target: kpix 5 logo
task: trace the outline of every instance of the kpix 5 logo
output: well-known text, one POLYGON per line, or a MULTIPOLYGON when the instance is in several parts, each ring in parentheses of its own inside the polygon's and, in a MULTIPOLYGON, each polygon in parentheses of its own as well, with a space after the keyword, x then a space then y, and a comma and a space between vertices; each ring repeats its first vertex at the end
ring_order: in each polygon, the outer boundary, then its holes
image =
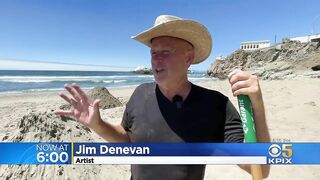
POLYGON ((272 157, 268 157, 268 164, 292 164, 292 157, 293 153, 292 148, 292 144, 272 144, 269 148, 268 150, 269 154, 272 157))

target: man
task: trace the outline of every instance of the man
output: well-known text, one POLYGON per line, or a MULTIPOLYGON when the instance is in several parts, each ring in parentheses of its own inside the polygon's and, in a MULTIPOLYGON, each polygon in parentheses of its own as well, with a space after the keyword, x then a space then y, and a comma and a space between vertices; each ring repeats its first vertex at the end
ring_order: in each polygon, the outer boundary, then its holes
MULTIPOLYGON (((243 142, 243 134, 241 121, 238 113, 227 97, 216 91, 206 89, 195 85, 188 81, 187 72, 190 65, 202 62, 210 55, 212 44, 210 33, 203 25, 191 20, 184 20, 178 17, 166 15, 157 17, 154 27, 135 36, 133 38, 145 44, 151 48, 151 60, 155 83, 142 84, 135 90, 126 106, 121 125, 115 125, 102 121, 99 112, 99 100, 92 101, 87 96, 75 83, 70 87, 65 84, 65 88, 74 98, 69 98, 63 94, 59 95, 74 107, 74 111, 56 111, 56 114, 75 118, 81 123, 89 127, 102 137, 110 142, 243 142)), ((234 96, 244 94, 249 96, 253 106, 258 142, 269 142, 270 140, 265 118, 265 114, 262 96, 257 77, 236 69, 228 76, 234 96)), ((203 179, 206 165, 131 165, 132 179, 203 179)), ((264 166, 263 171, 264 177, 268 176, 269 166, 264 166)), ((250 167, 243 165, 239 167, 250 173, 250 167)))

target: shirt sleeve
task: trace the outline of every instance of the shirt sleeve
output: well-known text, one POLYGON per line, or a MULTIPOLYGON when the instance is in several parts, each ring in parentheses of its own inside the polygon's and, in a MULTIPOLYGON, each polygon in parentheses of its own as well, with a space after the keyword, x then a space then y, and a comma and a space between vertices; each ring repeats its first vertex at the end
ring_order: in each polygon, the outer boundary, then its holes
POLYGON ((242 123, 240 116, 238 112, 231 102, 228 99, 226 106, 226 114, 225 127, 224 138, 224 142, 229 143, 240 143, 244 142, 244 136, 243 132, 242 123))
POLYGON ((138 105, 136 105, 136 102, 142 98, 138 95, 141 94, 143 94, 145 90, 144 85, 142 84, 135 89, 126 105, 125 112, 124 110, 123 117, 121 122, 121 126, 127 131, 131 131, 132 126, 133 124, 134 118, 132 116, 132 112, 134 107, 138 105))
POLYGON ((132 124, 132 120, 130 118, 128 110, 128 105, 126 105, 125 112, 124 110, 123 117, 121 123, 121 124, 126 131, 130 131, 132 124))

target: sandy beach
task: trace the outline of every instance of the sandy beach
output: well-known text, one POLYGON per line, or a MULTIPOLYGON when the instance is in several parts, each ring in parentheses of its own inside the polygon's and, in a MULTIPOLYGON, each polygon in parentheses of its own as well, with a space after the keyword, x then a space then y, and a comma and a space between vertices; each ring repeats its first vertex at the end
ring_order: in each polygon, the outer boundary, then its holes
MULTIPOLYGON (((69 120, 61 122, 60 118, 52 114, 53 110, 58 109, 60 105, 65 104, 64 100, 59 97, 57 91, 46 91, 42 92, 10 93, 0 93, 0 142, 34 142, 45 141, 86 142, 105 142, 93 132, 74 121, 69 120), (48 134, 47 130, 51 130, 48 134)), ((320 129, 320 79, 301 78, 299 79, 263 81, 259 81, 262 88, 267 115, 267 119, 272 141, 277 142, 320 142, 320 137, 318 133, 320 129)), ((0 179, 62 179, 130 179, 130 165, 54 165, 50 166, 36 165, 29 166, 29 165, 16 166, 0 165, 0 179)), ((269 179, 287 179, 298 180, 302 179, 307 180, 320 179, 320 165, 293 165, 287 166, 279 165, 277 166, 272 166, 269 179)), ((249 175, 235 165, 208 165, 206 169, 205 179, 251 179, 249 175)), ((228 81, 213 81, 199 82, 198 85, 211 89, 217 90, 228 96, 237 108, 236 98, 232 96, 228 81)), ((101 114, 104 120, 116 124, 121 122, 122 114, 124 110, 124 106, 103 110, 101 110, 101 114)), ((127 102, 135 88, 109 89, 110 93, 116 97, 124 104, 127 102)))

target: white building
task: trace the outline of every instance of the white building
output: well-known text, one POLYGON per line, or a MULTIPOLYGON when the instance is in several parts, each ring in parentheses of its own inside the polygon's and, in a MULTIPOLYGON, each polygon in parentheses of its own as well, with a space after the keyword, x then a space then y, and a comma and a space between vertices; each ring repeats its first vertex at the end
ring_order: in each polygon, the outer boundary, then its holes
POLYGON ((300 41, 301 43, 305 43, 313 41, 317 41, 317 38, 319 42, 320 37, 320 33, 317 34, 304 36, 302 36, 291 38, 289 39, 291 40, 300 41))
POLYGON ((218 61, 223 61, 227 58, 221 55, 220 55, 218 56, 217 56, 215 60, 218 61))
POLYGON ((269 40, 265 40, 261 41, 255 41, 241 42, 240 45, 240 49, 247 51, 248 50, 255 50, 263 48, 270 47, 271 44, 269 40))

